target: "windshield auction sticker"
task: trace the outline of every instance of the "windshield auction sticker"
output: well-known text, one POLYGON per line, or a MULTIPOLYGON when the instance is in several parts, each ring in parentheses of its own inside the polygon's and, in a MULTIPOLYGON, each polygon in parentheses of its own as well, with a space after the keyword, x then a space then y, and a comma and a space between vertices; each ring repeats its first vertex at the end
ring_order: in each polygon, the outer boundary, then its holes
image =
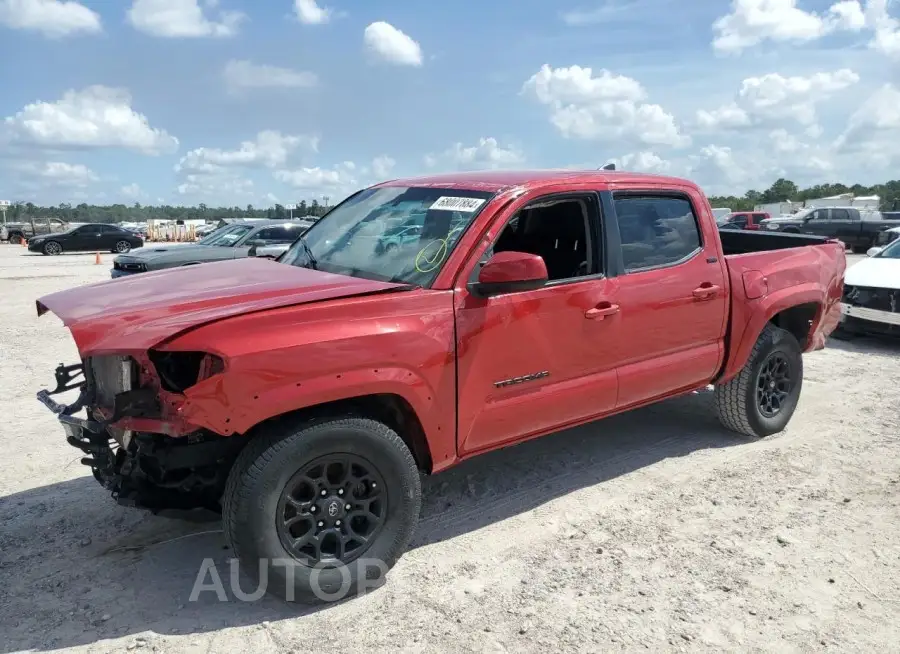
POLYGON ((441 196, 430 206, 430 210, 444 210, 466 212, 475 212, 486 200, 479 198, 441 196))

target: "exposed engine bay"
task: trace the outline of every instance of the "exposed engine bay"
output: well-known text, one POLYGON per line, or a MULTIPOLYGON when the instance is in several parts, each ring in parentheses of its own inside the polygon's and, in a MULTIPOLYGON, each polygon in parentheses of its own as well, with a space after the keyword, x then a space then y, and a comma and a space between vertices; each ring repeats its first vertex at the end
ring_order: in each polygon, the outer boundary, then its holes
POLYGON ((90 467, 95 478, 120 504, 156 511, 202 508, 217 511, 227 472, 245 441, 239 437, 224 437, 204 429, 191 429, 178 418, 180 391, 222 369, 222 360, 212 355, 196 352, 178 353, 151 352, 144 362, 129 356, 105 355, 86 358, 81 364, 59 365, 55 371, 56 388, 38 392, 38 399, 57 415, 65 430, 67 442, 87 454, 80 462, 90 467), (78 399, 68 405, 58 403, 53 396, 75 389, 79 391, 78 399), (87 418, 76 417, 83 409, 87 418))

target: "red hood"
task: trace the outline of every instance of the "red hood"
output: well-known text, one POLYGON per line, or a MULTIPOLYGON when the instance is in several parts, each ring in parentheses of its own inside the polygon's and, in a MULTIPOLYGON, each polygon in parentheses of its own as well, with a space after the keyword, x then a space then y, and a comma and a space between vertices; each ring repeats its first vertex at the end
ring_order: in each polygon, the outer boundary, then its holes
POLYGON ((224 318, 256 311, 400 288, 404 285, 344 276, 281 264, 262 259, 246 258, 140 274, 90 285, 78 287, 44 296, 36 302, 39 317, 49 310, 56 314, 71 331, 82 356, 105 353, 147 349, 187 329, 224 318))

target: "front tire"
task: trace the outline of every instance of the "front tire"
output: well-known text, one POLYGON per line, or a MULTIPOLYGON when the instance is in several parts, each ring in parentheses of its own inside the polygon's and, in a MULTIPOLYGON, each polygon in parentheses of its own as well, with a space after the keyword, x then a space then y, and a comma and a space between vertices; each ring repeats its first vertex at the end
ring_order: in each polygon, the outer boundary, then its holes
POLYGON ((55 241, 49 241, 43 245, 42 251, 44 255, 53 256, 62 254, 63 249, 59 243, 55 241))
POLYGON ((375 420, 356 418, 322 419, 304 423, 284 422, 257 436, 242 450, 229 476, 223 499, 223 525, 225 537, 246 576, 259 587, 261 574, 266 575, 266 591, 288 601, 315 602, 340 600, 379 584, 381 577, 400 558, 413 534, 421 506, 421 483, 418 468, 408 447, 394 430, 375 420))
POLYGON ((716 408, 721 423, 728 429, 751 437, 762 438, 782 431, 787 425, 795 411, 802 387, 803 375, 803 365, 802 350, 796 338, 789 332, 769 323, 761 333, 744 367, 737 376, 726 383, 715 387, 716 408))

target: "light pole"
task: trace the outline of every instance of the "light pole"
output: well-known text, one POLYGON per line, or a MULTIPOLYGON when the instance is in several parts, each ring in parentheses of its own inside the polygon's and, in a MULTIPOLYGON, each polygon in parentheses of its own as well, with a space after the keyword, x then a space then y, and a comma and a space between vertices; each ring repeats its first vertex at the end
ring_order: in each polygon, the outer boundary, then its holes
POLYGON ((8 233, 6 225, 6 218, 7 210, 10 205, 10 202, 6 200, 0 200, 0 212, 2 212, 2 226, 0 226, 0 239, 4 240, 8 238, 8 233))

